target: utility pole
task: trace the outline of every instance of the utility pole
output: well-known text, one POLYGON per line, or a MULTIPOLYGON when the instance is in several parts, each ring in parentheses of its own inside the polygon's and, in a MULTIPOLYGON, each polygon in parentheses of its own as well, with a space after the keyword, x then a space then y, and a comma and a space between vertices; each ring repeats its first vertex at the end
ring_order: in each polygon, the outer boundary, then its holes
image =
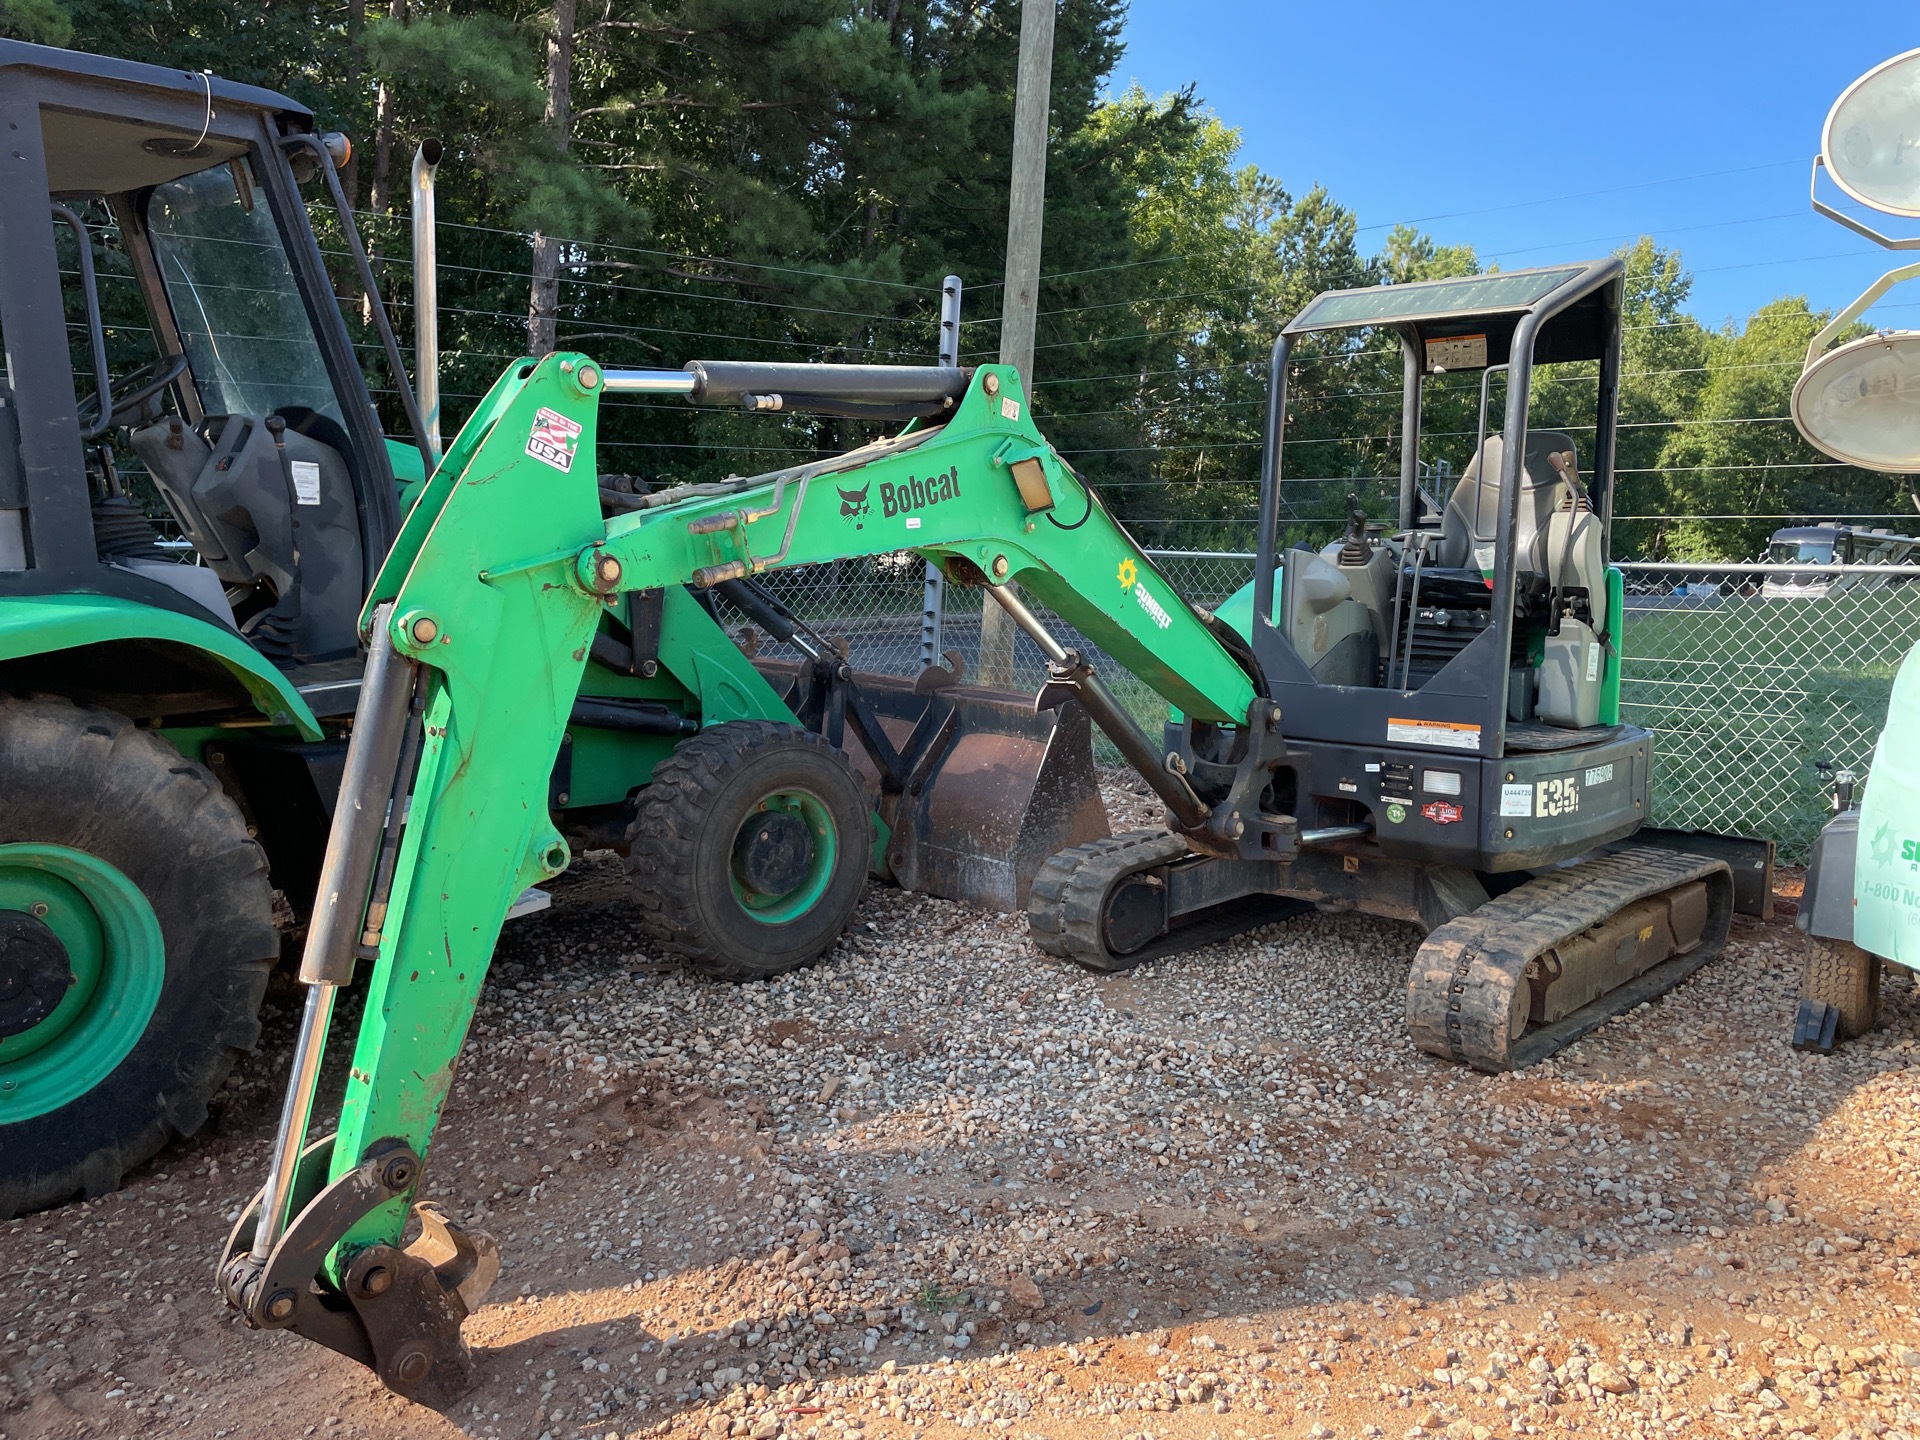
MULTIPOLYGON (((1034 391, 1033 360, 1044 213, 1046 164, 1056 0, 1024 0, 1019 43, 1000 361, 1018 369, 1029 406, 1034 391)), ((983 684, 1007 686, 1012 684, 1014 627, 1005 609, 995 604, 983 604, 979 678, 983 684)))

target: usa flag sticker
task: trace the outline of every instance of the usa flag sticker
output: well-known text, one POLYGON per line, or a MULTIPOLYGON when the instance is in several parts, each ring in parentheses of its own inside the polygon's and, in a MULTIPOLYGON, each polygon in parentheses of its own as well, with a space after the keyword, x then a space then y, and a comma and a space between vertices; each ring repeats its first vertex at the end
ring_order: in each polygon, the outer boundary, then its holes
POLYGON ((583 426, 550 408, 543 407, 537 412, 526 446, 526 454, 562 472, 570 472, 583 426))

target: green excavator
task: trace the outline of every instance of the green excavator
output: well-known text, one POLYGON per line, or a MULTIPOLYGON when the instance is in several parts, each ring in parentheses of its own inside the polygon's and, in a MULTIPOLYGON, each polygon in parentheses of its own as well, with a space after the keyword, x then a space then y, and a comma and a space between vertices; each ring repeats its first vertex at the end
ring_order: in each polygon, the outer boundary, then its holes
MULTIPOLYGON (((825 947, 784 948, 780 928, 804 914, 846 923, 869 867, 846 862, 870 846, 903 885, 1026 838, 954 823, 957 788, 1000 797, 993 757, 957 766, 952 675, 936 666, 918 680, 919 713, 887 713, 837 653, 751 588, 736 591, 759 624, 802 651, 800 663, 751 669, 697 598, 783 568, 905 549, 1002 606, 1049 661, 1035 710, 1091 719, 1166 805, 1166 829, 1067 844, 1041 863, 1025 898, 1030 932, 1042 951, 1106 972, 1258 925, 1311 905, 1396 917, 1427 929, 1406 990, 1410 1031, 1423 1049, 1491 1071, 1525 1065, 1667 989, 1718 953, 1735 909, 1766 882, 1706 846, 1646 833, 1651 735, 1618 719, 1620 578, 1607 567, 1623 270, 1613 261, 1321 295, 1287 326, 1274 346, 1255 583, 1216 614, 1187 604, 1036 427, 1022 377, 1006 366, 850 367, 693 362, 681 370, 617 370, 577 353, 515 363, 473 413, 408 515, 360 617, 369 655, 300 974, 307 996, 267 1180, 235 1225, 220 1263, 221 1288, 250 1327, 293 1330, 370 1365, 400 1395, 442 1406, 466 1388, 471 1360, 459 1331, 498 1269, 497 1245, 422 1204, 426 1158, 504 917, 517 893, 564 870, 574 852, 552 807, 553 766, 604 638, 671 659, 676 675, 722 669, 739 696, 728 711, 684 686, 635 696, 688 728, 642 795, 628 838, 674 858, 652 923, 717 967, 769 972, 825 947), (1323 356, 1365 330, 1404 358, 1398 524, 1374 527, 1362 513, 1326 548, 1281 550, 1289 379, 1299 348, 1323 356), (609 518, 593 485, 596 434, 610 403, 634 400, 899 416, 897 434, 820 463, 658 491, 609 518), (1481 414, 1469 462, 1449 495, 1423 496, 1421 425, 1477 373, 1481 414), (1529 428, 1535 365, 1581 366, 1594 396, 1587 470, 1569 430, 1529 428), (1117 701, 1088 655, 1063 645, 1022 598, 1038 600, 1174 707, 1164 735, 1153 735, 1117 701), (334 1134, 311 1136, 336 995, 352 982, 366 992, 334 1134)), ((1043 782, 1004 791, 1011 817, 1076 810, 1078 793, 1043 782)), ((997 802, 966 813, 994 824, 997 802)))

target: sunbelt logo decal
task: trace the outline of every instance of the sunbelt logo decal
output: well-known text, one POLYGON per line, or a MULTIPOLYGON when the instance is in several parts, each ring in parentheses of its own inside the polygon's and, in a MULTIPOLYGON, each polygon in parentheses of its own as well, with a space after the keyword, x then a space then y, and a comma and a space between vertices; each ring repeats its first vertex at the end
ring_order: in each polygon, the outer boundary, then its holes
POLYGON ((1138 565, 1130 556, 1121 560, 1118 567, 1117 578, 1122 589, 1131 591, 1133 597, 1150 619, 1162 630, 1169 629, 1172 617, 1150 592, 1144 582, 1139 579, 1138 565))
POLYGON ((1890 824, 1882 824, 1872 837, 1870 847, 1874 860, 1881 864, 1893 863, 1897 857, 1898 861, 1910 864, 1920 864, 1920 839, 1897 837, 1890 824))

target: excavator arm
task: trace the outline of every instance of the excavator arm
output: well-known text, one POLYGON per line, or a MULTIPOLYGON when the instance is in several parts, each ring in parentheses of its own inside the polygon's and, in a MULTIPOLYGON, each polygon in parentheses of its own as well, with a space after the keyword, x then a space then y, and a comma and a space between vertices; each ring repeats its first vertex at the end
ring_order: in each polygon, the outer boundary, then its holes
MULTIPOLYGON (((610 372, 577 353, 518 363, 491 389, 429 482, 385 564, 362 617, 370 658, 301 975, 308 997, 269 1180, 232 1232, 220 1276, 228 1298, 254 1327, 294 1329, 374 1366, 393 1390, 438 1405, 464 1390, 469 1360, 458 1327, 498 1268, 492 1243, 417 1205, 421 1237, 403 1246, 410 1208, 496 941, 515 894, 566 869, 570 850, 549 815, 548 779, 604 612, 638 592, 665 592, 664 634, 676 635, 682 665, 737 687, 731 712, 785 717, 771 688, 740 677, 739 654, 681 587, 714 587, 780 568, 909 549, 1002 601, 1050 658, 1055 687, 1070 690, 1157 788, 1184 829, 1203 835, 1214 816, 1078 656, 1061 649, 1006 587, 1016 581, 1191 718, 1227 728, 1260 722, 1262 701, 1250 667, 1212 620, 1188 607, 1035 427, 1017 373, 1003 366, 962 373, 899 434, 839 457, 757 476, 646 495, 638 511, 603 520, 596 484, 595 433, 601 398, 620 391, 768 403, 730 390, 719 365, 674 372, 610 372), (336 1135, 307 1143, 335 995, 364 961, 372 967, 336 1135)), ((897 412, 900 372, 872 367, 874 401, 844 398, 863 382, 846 367, 784 367, 786 380, 838 391, 843 405, 897 412)))

